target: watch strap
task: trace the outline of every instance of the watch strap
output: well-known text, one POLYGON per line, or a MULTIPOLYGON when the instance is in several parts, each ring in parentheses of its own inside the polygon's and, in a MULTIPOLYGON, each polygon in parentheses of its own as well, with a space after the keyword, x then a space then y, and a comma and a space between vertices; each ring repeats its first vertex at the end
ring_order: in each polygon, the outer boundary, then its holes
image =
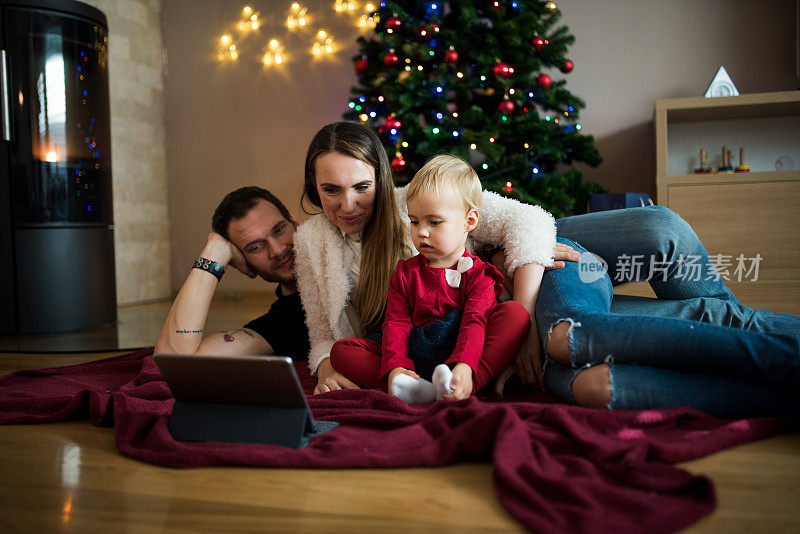
POLYGON ((194 268, 209 272, 216 277, 218 281, 220 281, 225 271, 225 267, 219 263, 202 257, 198 257, 194 262, 193 267, 194 268))

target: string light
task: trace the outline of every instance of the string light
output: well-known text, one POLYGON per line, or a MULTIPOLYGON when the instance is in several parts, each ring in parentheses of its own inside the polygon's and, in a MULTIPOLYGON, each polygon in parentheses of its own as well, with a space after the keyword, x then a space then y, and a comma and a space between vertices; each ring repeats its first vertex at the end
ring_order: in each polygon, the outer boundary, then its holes
POLYGON ((226 34, 220 37, 218 52, 218 59, 220 62, 229 61, 236 61, 238 57, 238 51, 237 46, 232 37, 226 34))
POLYGON ((312 55, 316 57, 332 54, 334 50, 333 37, 324 30, 320 30, 317 34, 316 39, 312 46, 312 55))
POLYGON ((338 13, 347 12, 354 12, 356 9, 356 3, 351 0, 335 0, 334 6, 334 10, 338 13))
POLYGON ((258 30, 260 25, 259 20, 260 12, 256 12, 249 6, 244 6, 242 10, 242 18, 238 24, 237 27, 240 32, 245 32, 258 30))
POLYGON ((298 28, 304 28, 308 23, 308 9, 296 2, 290 5, 290 13, 287 17, 286 23, 286 27, 291 30, 294 30, 298 28))
POLYGON ((285 47, 283 47, 277 39, 271 39, 268 45, 268 48, 262 58, 263 64, 268 66, 273 64, 278 65, 283 62, 283 58, 282 53, 285 47))
POLYGON ((477 149, 477 145, 474 143, 473 142, 470 146, 471 151, 472 150, 476 150, 477 149))

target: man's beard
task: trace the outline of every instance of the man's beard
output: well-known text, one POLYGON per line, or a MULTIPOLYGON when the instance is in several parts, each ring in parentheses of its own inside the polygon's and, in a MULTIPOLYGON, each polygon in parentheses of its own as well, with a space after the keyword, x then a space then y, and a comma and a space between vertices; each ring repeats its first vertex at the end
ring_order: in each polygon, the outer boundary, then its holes
POLYGON ((291 257, 294 257, 293 248, 289 248, 284 255, 277 259, 273 264, 277 267, 273 270, 265 271, 257 271, 257 275, 264 280, 271 283, 277 283, 282 284, 295 283, 294 269, 292 269, 292 274, 288 275, 279 274, 277 268, 285 262, 291 257))

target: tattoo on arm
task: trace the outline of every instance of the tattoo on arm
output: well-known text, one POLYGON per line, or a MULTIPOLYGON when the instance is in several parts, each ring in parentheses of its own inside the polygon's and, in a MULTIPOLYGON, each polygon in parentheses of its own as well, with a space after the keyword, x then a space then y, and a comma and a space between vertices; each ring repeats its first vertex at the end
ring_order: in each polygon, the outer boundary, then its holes
POLYGON ((204 330, 193 330, 183 329, 181 330, 176 330, 176 333, 181 334, 202 334, 204 330))
POLYGON ((255 337, 250 333, 243 329, 239 329, 228 332, 224 332, 224 336, 223 337, 225 342, 232 342, 235 340, 234 336, 237 332, 241 332, 251 337, 255 337))

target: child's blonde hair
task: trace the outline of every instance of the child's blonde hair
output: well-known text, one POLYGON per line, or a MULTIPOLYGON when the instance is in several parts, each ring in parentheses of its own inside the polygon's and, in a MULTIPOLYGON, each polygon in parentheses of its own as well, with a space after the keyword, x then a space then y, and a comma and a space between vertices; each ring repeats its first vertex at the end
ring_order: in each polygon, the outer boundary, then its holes
POLYGON ((461 158, 447 154, 442 154, 431 159, 417 172, 408 186, 407 195, 407 202, 411 202, 416 197, 422 194, 432 194, 437 197, 444 187, 452 187, 461 197, 469 210, 473 209, 480 212, 482 205, 482 186, 477 174, 471 166, 461 158))

